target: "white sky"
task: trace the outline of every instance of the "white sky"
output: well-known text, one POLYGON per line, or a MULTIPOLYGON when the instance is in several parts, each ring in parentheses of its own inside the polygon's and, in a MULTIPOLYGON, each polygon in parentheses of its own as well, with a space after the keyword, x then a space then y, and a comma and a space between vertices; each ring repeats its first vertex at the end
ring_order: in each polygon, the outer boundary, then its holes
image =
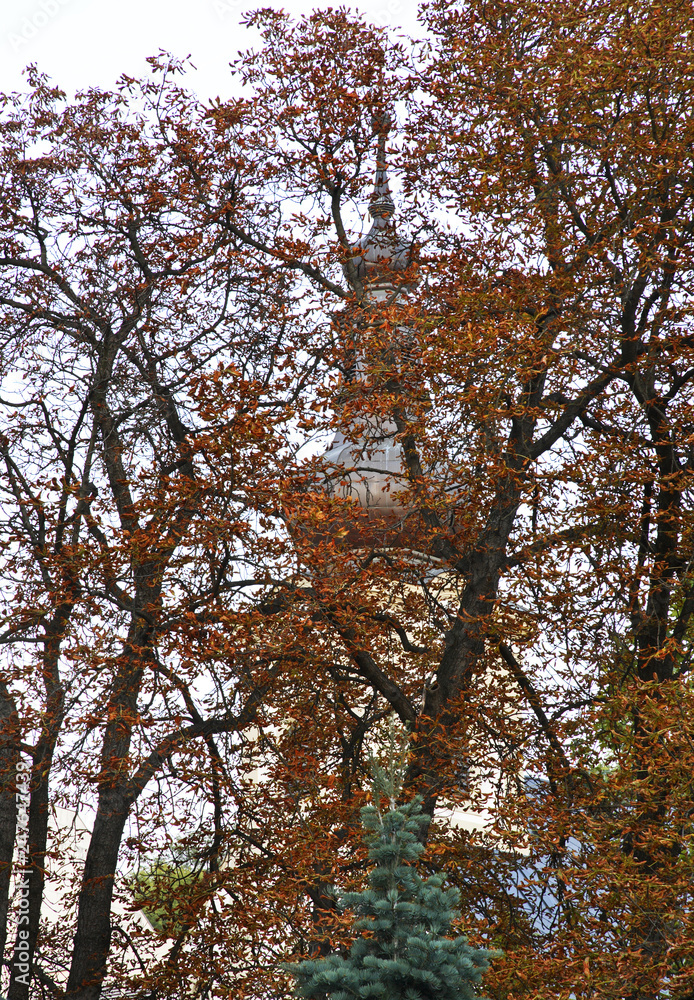
MULTIPOLYGON (((340 0, 329 3, 304 0, 187 0, 0 0, 0 92, 24 89, 23 67, 33 62, 67 93, 92 85, 111 87, 122 72, 136 77, 147 72, 146 57, 164 49, 181 58, 190 54, 198 71, 187 76, 187 84, 203 98, 230 96, 229 63, 240 49, 245 49, 255 43, 256 36, 238 24, 244 12, 260 7, 282 8, 294 14, 307 13, 315 7, 340 6, 340 0)), ((362 10, 371 22, 417 35, 417 0, 359 0, 345 5, 362 10)))

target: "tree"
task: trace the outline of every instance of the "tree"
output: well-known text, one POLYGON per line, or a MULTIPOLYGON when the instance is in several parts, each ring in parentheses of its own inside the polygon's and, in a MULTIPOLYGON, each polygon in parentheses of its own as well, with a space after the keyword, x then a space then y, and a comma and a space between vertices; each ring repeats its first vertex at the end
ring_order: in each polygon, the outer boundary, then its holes
MULTIPOLYGON (((68 996, 97 1000, 105 980, 134 994, 282 997, 289 987, 277 964, 309 945, 325 952, 343 929, 328 887, 350 890, 360 878, 359 823, 369 755, 388 716, 396 717, 410 745, 405 795, 420 793, 430 823, 422 863, 445 870, 459 888, 471 940, 504 948, 487 981, 493 996, 688 998, 693 988, 690 672, 692 625, 692 119, 691 4, 437 3, 424 7, 429 41, 412 52, 344 12, 320 12, 296 22, 275 11, 255 14, 263 45, 235 65, 246 96, 201 108, 159 63, 151 80, 71 102, 35 75, 30 97, 6 99, 2 127, 3 537, 6 664, 0 703, 0 918, 4 912, 19 752, 32 760, 30 931, 37 991, 71 965, 68 996), (190 850, 203 871, 194 907, 175 910, 182 930, 163 959, 136 940, 141 967, 109 967, 112 898, 140 863, 148 871, 174 839, 190 850), (50 801, 94 804, 94 834, 81 883, 75 941, 51 941, 39 924, 50 801), (378 525, 338 487, 319 455, 337 428, 355 446, 363 428, 392 423, 404 463, 393 474, 402 523, 378 525), (401 187, 397 224, 410 264, 392 276, 395 294, 375 302, 357 241, 380 141, 401 187), (459 803, 488 809, 485 830, 447 828, 436 807, 459 803), (259 755, 265 780, 248 777, 259 755)), ((28 985, 12 982, 12 1000, 28 995, 28 985)), ((373 460, 369 442, 355 465, 373 460)))
MULTIPOLYGON (((349 321, 360 343, 362 377, 347 382, 341 407, 354 420, 385 415, 398 424, 415 546, 442 571, 437 578, 393 553, 392 540, 366 548, 359 566, 306 545, 300 557, 317 584, 299 595, 345 650, 344 660, 332 668, 341 701, 355 681, 378 691, 413 736, 408 788, 422 793, 427 814, 453 793, 460 760, 473 772, 503 775, 494 814, 499 838, 478 853, 454 841, 445 857, 459 869, 484 932, 499 936, 516 966, 497 987, 503 991, 552 989, 565 996, 621 989, 627 995, 688 994, 691 971, 689 890, 691 758, 677 704, 689 705, 691 517, 691 60, 687 51, 692 7, 608 4, 590 8, 440 3, 427 8, 435 55, 416 66, 408 82, 411 118, 392 161, 405 172, 409 212, 399 225, 422 241, 420 290, 409 305, 387 301, 374 311, 355 280, 349 321), (431 408, 411 404, 417 389, 388 358, 394 330, 415 329, 416 377, 430 388, 431 408), (547 776, 548 795, 522 795, 537 770, 547 776), (498 850, 510 841, 532 851, 528 861, 498 850), (438 224, 436 208, 445 204, 453 232, 438 224), (403 648, 394 655, 379 622, 403 648), (422 605, 412 593, 419 575, 422 605)), ((251 74, 274 126, 265 149, 282 148, 276 171, 289 188, 322 195, 338 236, 344 229, 341 211, 356 184, 334 150, 348 148, 355 125, 304 110, 330 106, 335 79, 318 95, 302 60, 330 47, 316 26, 313 45, 291 46, 294 26, 269 14, 265 21, 268 44, 251 74)), ((341 240, 342 261, 348 265, 349 241, 341 240)))
POLYGON ((336 1000, 373 997, 393 998, 471 1000, 488 964, 489 952, 470 947, 465 936, 449 937, 455 916, 460 894, 453 888, 443 889, 444 876, 440 873, 423 880, 414 867, 424 849, 421 839, 422 828, 431 820, 423 816, 419 799, 398 806, 393 796, 396 791, 393 781, 381 771, 374 784, 375 804, 364 806, 361 813, 369 857, 374 866, 368 875, 369 889, 343 894, 339 904, 352 910, 359 917, 352 926, 357 935, 346 957, 340 954, 305 961, 289 968, 297 982, 297 994, 310 1000, 316 997, 332 997, 336 1000), (385 804, 379 795, 379 783, 390 799, 385 804))
MULTIPOLYGON (((71 107, 60 92, 35 75, 31 96, 6 100, 2 137, 3 199, 2 258, 4 461, 5 649, 3 735, 9 778, 3 777, 3 814, 15 823, 14 772, 20 752, 32 761, 28 867, 29 905, 28 944, 43 984, 69 965, 68 995, 98 996, 109 952, 116 862, 126 823, 135 814, 144 837, 152 814, 137 808, 143 791, 183 749, 167 793, 160 786, 154 826, 169 839, 184 816, 194 817, 200 801, 185 806, 180 792, 191 784, 209 789, 215 801, 226 765, 216 741, 242 729, 252 720, 271 665, 253 653, 237 671, 225 640, 219 648, 198 624, 210 599, 218 600, 225 567, 245 540, 249 507, 244 498, 273 420, 273 403, 265 398, 268 371, 280 360, 255 322, 259 310, 268 318, 273 292, 237 258, 233 242, 201 204, 209 196, 231 217, 241 159, 228 143, 226 168, 200 121, 200 108, 158 67, 156 77, 140 86, 128 80, 115 95, 88 91, 71 107), (41 945, 39 919, 46 863, 51 782, 58 800, 79 803, 91 786, 95 817, 74 927, 68 929, 65 952, 41 945), (199 373, 224 386, 227 397, 218 443, 205 441, 205 431, 217 418, 199 373), (225 433, 236 442, 232 481, 214 470, 214 452, 225 433), (195 646, 204 643, 206 709, 192 689, 203 676, 195 646), (214 763, 197 767, 197 740, 214 763), (224 523, 223 541, 214 526, 224 523)), ((10 959, 9 997, 28 997, 31 977, 10 959)), ((218 828, 201 848, 213 873, 221 842, 218 828)), ((3 870, 12 858, 12 835, 3 839, 3 870)))

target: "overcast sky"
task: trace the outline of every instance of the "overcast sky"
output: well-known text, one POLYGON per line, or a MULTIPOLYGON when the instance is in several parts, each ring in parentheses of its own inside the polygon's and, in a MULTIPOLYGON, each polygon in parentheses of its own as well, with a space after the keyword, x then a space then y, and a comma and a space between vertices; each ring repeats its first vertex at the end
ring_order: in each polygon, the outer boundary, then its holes
MULTIPOLYGON (((187 80, 202 98, 230 95, 229 63, 239 50, 251 46, 256 37, 238 24, 245 11, 268 6, 303 14, 318 6, 341 6, 339 0, 331 4, 301 0, 103 0, 0 0, 0 92, 24 89, 23 68, 31 62, 50 75, 55 83, 69 92, 91 85, 112 86, 122 72, 134 76, 147 72, 146 57, 164 49, 180 57, 190 54, 198 70, 187 80)), ((418 0, 362 0, 346 5, 363 11, 373 23, 402 29, 415 35, 418 0)))

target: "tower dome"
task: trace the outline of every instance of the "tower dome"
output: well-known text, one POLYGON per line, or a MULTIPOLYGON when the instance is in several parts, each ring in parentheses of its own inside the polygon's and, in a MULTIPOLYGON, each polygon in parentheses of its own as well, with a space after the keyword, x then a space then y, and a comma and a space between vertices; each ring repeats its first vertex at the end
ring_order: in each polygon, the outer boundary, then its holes
POLYGON ((329 450, 323 454, 322 459, 331 492, 345 499, 352 499, 368 512, 370 519, 402 520, 406 512, 400 497, 403 486, 403 457, 401 445, 393 438, 396 431, 394 423, 382 428, 371 426, 367 441, 366 432, 356 440, 348 440, 340 430, 336 433, 329 450))

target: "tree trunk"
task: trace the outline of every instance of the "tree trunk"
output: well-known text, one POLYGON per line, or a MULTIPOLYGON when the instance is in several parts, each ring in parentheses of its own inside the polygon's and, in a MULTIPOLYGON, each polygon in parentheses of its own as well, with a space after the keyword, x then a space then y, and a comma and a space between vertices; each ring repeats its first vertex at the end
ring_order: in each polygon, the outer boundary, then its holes
POLYGON ((111 938, 111 908, 116 868, 121 839, 130 808, 130 802, 121 789, 107 788, 100 794, 97 814, 89 846, 80 892, 78 918, 73 950, 73 956, 66 993, 68 997, 83 1000, 98 1000, 106 970, 111 938))
MULTIPOLYGON (((66 993, 68 997, 83 1000, 98 1000, 106 970, 111 938, 111 908, 118 855, 123 832, 133 798, 130 791, 129 756, 133 726, 137 717, 137 700, 143 673, 143 663, 151 636, 149 626, 133 625, 113 687, 108 710, 109 719, 105 732, 101 755, 100 791, 96 817, 85 864, 79 899, 79 908, 72 960, 66 993)), ((149 594, 147 603, 150 607, 153 595, 149 594)))

